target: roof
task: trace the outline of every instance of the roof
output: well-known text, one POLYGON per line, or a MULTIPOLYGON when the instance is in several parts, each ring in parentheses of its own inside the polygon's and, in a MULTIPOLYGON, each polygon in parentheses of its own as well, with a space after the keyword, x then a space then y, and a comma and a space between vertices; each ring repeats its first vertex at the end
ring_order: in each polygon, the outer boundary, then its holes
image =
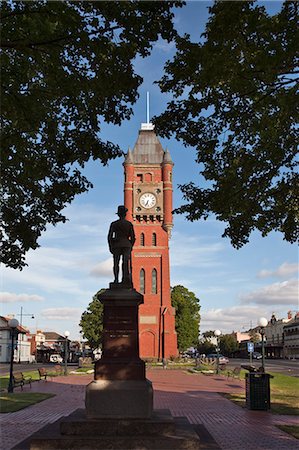
POLYGON ((294 326, 299 325, 299 316, 296 315, 293 319, 291 319, 286 325, 285 324, 283 328, 285 329, 286 328, 290 328, 294 326))
POLYGON ((168 149, 165 153, 160 142, 154 130, 152 129, 141 129, 134 147, 133 152, 129 150, 125 161, 126 163, 145 164, 161 164, 162 162, 171 163, 172 162, 168 149))
MULTIPOLYGON (((8 324, 9 320, 13 317, 8 317, 0 316, 0 320, 1 318, 7 324, 3 327, 0 327, 1 330, 10 330, 10 328, 8 324)), ((17 329, 19 333, 23 334, 27 334, 28 332, 29 331, 20 325, 18 325, 17 329)))
POLYGON ((65 337, 55 332, 44 332, 46 342, 47 341, 58 341, 65 340, 65 337))

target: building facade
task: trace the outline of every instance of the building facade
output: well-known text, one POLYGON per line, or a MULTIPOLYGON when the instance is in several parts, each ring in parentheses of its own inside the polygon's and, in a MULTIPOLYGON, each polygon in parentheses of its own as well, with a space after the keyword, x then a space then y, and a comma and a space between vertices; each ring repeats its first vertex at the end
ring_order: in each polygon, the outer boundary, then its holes
MULTIPOLYGON (((30 335, 28 331, 23 327, 19 325, 17 328, 18 332, 18 337, 14 344, 14 362, 24 362, 28 363, 33 361, 34 359, 31 354, 31 346, 30 335)), ((9 363, 11 356, 11 330, 8 323, 11 317, 6 317, 0 316, 0 363, 9 363)))
POLYGON ((286 326, 291 319, 288 315, 288 318, 277 319, 275 315, 276 314, 272 314, 271 318, 268 323, 267 327, 265 327, 265 353, 268 358, 281 358, 285 357, 284 330, 285 324, 286 326))
POLYGON ((294 318, 291 318, 288 323, 284 325, 283 329, 284 335, 284 357, 290 359, 299 359, 299 312, 297 312, 294 318))
POLYGON ((140 356, 144 358, 154 358, 161 359, 177 355, 177 336, 175 330, 175 312, 171 304, 170 287, 169 242, 173 225, 172 214, 172 175, 173 163, 168 150, 164 151, 151 123, 142 124, 133 152, 129 149, 124 162, 124 204, 128 210, 127 219, 133 223, 136 236, 136 240, 132 254, 132 274, 134 288, 144 295, 144 304, 139 307, 139 328, 140 356))

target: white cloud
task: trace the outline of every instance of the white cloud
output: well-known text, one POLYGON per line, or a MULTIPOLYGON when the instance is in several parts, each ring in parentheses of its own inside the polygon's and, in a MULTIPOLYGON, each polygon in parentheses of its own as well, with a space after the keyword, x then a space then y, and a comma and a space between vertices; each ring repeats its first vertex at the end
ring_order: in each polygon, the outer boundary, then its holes
POLYGON ((201 311, 201 317, 200 328, 201 332, 211 330, 220 329, 223 334, 232 332, 233 331, 245 330, 250 328, 256 326, 258 318, 262 316, 270 317, 271 311, 264 307, 239 305, 226 308, 210 309, 206 311, 201 311))
POLYGON ((273 271, 264 269, 259 272, 258 275, 259 278, 276 277, 287 277, 294 274, 298 272, 298 264, 296 263, 283 263, 278 269, 274 270, 273 271))
POLYGON ((288 281, 278 282, 263 287, 254 291, 248 293, 241 296, 241 303, 248 303, 278 305, 298 305, 298 280, 293 279, 288 281))
POLYGON ((90 275, 96 277, 112 277, 113 275, 113 260, 114 259, 110 258, 106 260, 102 262, 101 262, 92 268, 90 272, 90 275))
POLYGON ((175 43, 174 41, 168 42, 164 40, 158 40, 154 45, 154 49, 157 49, 165 53, 169 53, 173 51, 175 48, 175 43))
POLYGON ((17 272, 11 269, 7 269, 5 273, 5 281, 18 286, 26 286, 32 288, 33 286, 37 289, 50 293, 56 292, 77 295, 85 295, 86 291, 80 286, 80 282, 71 278, 73 278, 73 274, 68 277, 66 273, 59 270, 51 272, 43 269, 37 265, 33 265, 27 270, 25 269, 21 272, 17 272))
POLYGON ((213 267, 221 265, 218 256, 224 249, 224 245, 220 243, 211 243, 209 244, 201 243, 201 239, 196 236, 187 236, 176 231, 171 242, 171 267, 180 266, 184 267, 188 266, 193 268, 204 267, 213 267))
POLYGON ((64 320, 77 319, 81 316, 82 312, 82 309, 78 308, 71 308, 66 307, 62 308, 51 308, 41 311, 41 316, 48 320, 64 320))
POLYGON ((27 302, 31 302, 31 301, 35 302, 39 302, 44 300, 43 296, 35 295, 23 294, 19 294, 7 292, 0 292, 0 302, 3 303, 27 302))
POLYGON ((66 223, 48 227, 46 232, 43 236, 41 242, 54 238, 55 240, 60 239, 74 241, 72 240, 80 235, 80 240, 76 240, 76 246, 80 245, 80 241, 82 244, 82 239, 91 238, 94 240, 98 240, 101 235, 106 242, 106 236, 109 225, 109 223, 115 216, 115 211, 111 208, 101 208, 101 210, 95 206, 90 204, 81 204, 79 205, 74 203, 63 211, 68 219, 66 223))

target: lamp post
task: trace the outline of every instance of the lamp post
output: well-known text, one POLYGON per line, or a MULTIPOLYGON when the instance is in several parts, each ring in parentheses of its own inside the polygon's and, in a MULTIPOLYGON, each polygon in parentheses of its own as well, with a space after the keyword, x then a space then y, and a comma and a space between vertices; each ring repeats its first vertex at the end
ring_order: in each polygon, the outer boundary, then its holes
POLYGON ((8 324, 11 330, 11 349, 10 368, 10 374, 8 387, 8 391, 9 393, 13 393, 13 371, 14 351, 14 341, 15 335, 17 338, 18 332, 17 328, 19 324, 18 320, 13 318, 8 321, 8 324))
POLYGON ((264 374, 265 370, 265 350, 264 343, 265 327, 267 326, 268 322, 268 321, 266 318, 262 317, 258 319, 258 325, 260 328, 260 333, 262 337, 262 371, 264 374))
POLYGON ((64 374, 66 377, 67 373, 67 368, 68 352, 68 338, 70 334, 70 332, 69 331, 65 331, 64 335, 65 337, 65 361, 64 374))
POLYGON ((216 373, 218 376, 219 372, 219 336, 221 335, 221 331, 217 329, 217 330, 214 331, 214 334, 217 340, 217 345, 216 349, 217 353, 217 362, 216 373))
MULTIPOLYGON (((20 314, 18 314, 20 317, 20 325, 22 328, 22 320, 24 316, 31 316, 32 320, 33 319, 35 318, 34 314, 24 314, 23 311, 23 307, 21 307, 21 311, 20 314)), ((21 334, 20 338, 19 347, 18 358, 18 362, 21 363, 21 351, 22 347, 23 335, 21 334)))

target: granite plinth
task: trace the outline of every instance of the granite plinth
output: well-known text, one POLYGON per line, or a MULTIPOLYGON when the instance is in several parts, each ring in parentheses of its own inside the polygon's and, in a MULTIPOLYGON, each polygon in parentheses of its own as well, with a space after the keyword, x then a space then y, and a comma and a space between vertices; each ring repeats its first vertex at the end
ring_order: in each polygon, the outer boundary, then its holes
POLYGON ((101 419, 95 419, 91 420, 87 418, 85 410, 78 410, 64 419, 60 426, 60 431, 62 435, 73 435, 114 436, 123 436, 130 435, 134 436, 139 435, 155 435, 175 433, 175 422, 173 417, 168 410, 157 410, 147 419, 101 419))
POLYGON ((94 376, 95 380, 145 380, 145 362, 138 358, 110 358, 104 357, 95 363, 95 369, 94 376))
MULTIPOLYGON (((134 289, 108 289, 99 295, 99 299, 103 304, 104 308, 103 321, 103 352, 102 359, 96 365, 95 376, 103 379, 104 372, 101 369, 102 364, 106 366, 110 363, 122 362, 124 367, 135 359, 136 368, 141 369, 139 379, 145 379, 144 371, 142 368, 143 363, 139 357, 139 342, 138 319, 138 306, 143 303, 143 296, 134 289)), ((112 379, 116 378, 111 374, 112 379)), ((137 379, 135 374, 133 379, 137 379)), ((108 375, 105 379, 109 379, 108 375)))
POLYGON ((203 438, 195 430, 185 417, 172 417, 168 410, 156 411, 150 419, 140 420, 136 419, 130 420, 116 420, 112 421, 104 419, 98 420, 90 420, 86 418, 84 410, 78 410, 69 416, 49 425, 32 436, 30 443, 30 450, 64 450, 68 449, 81 450, 104 449, 115 450, 179 450, 220 449, 212 438, 207 432, 203 432, 203 438))
POLYGON ((153 409, 153 392, 152 383, 146 379, 144 380, 126 380, 122 381, 116 380, 95 380, 86 387, 85 403, 86 407, 87 417, 91 419, 110 418, 150 418, 153 409))

